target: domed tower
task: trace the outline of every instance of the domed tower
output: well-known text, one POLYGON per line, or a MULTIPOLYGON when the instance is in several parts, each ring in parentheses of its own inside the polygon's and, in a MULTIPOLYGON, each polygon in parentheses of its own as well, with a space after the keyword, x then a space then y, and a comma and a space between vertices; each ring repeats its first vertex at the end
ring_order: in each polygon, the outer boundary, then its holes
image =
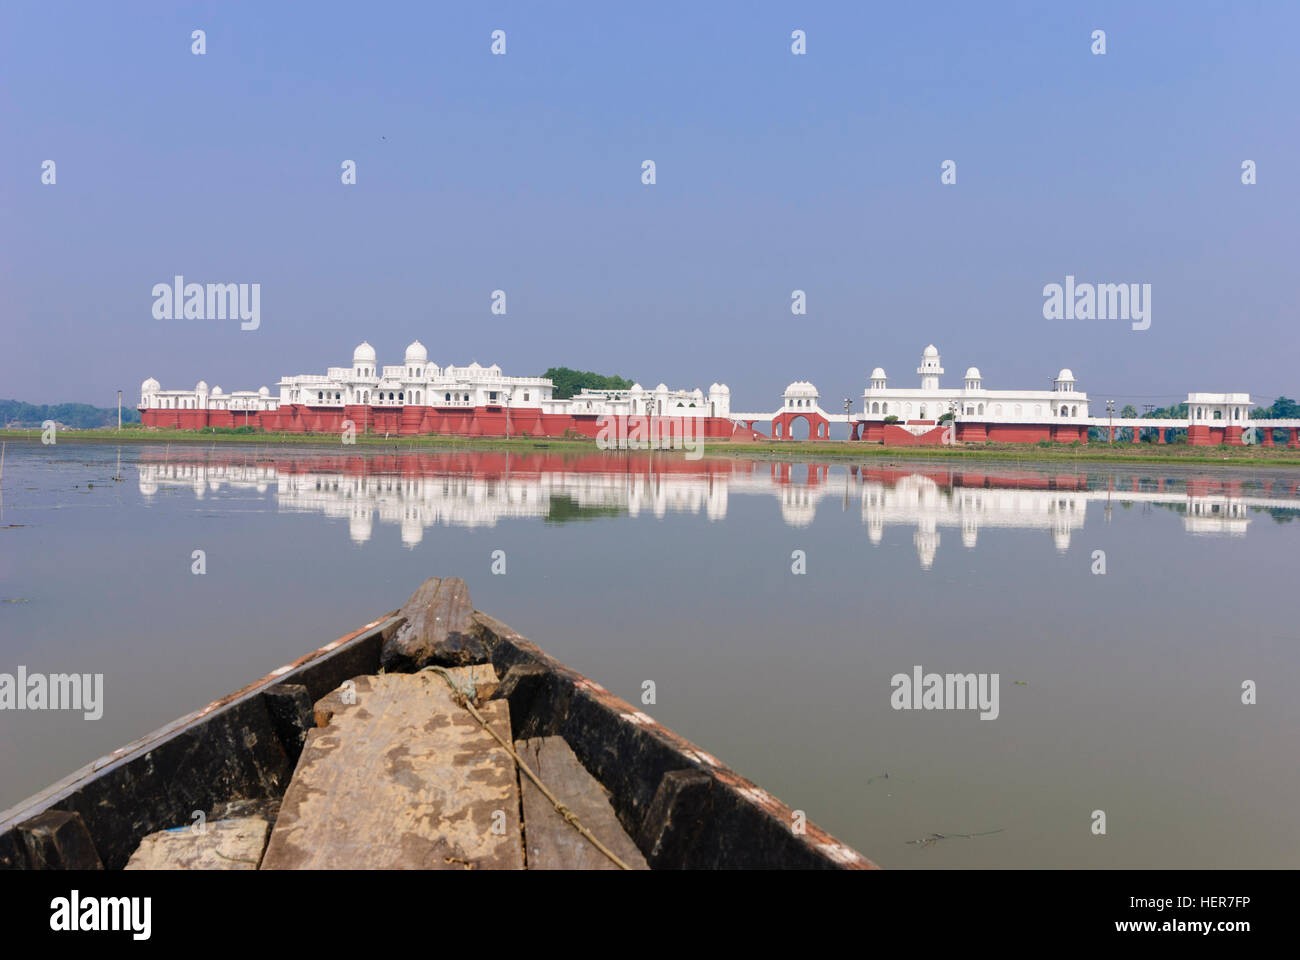
POLYGON ((1058 392, 1074 392, 1075 388, 1075 379, 1070 368, 1062 368, 1054 382, 1054 389, 1058 392))
POLYGON ((927 391, 937 391, 939 387, 939 377, 945 372, 941 365, 940 353, 934 345, 930 344, 924 349, 920 365, 917 369, 917 373, 922 376, 921 389, 927 391))
POLYGON ((969 392, 979 391, 981 389, 982 379, 979 369, 973 366, 968 368, 965 374, 965 390, 969 392))
POLYGON ((373 377, 375 373, 376 353, 373 347, 367 342, 363 341, 354 351, 353 358, 354 375, 358 377, 373 377))
POLYGON ((817 401, 820 395, 817 389, 810 381, 795 381, 788 385, 783 395, 786 407, 800 407, 804 408, 817 407, 817 401))
POLYGON ((887 383, 887 378, 886 373, 882 367, 875 367, 870 376, 870 390, 882 390, 886 389, 887 383))
POLYGON ((406 349, 404 360, 407 370, 407 377, 422 377, 426 374, 424 369, 427 363, 428 356, 426 347, 417 339, 411 343, 406 349))

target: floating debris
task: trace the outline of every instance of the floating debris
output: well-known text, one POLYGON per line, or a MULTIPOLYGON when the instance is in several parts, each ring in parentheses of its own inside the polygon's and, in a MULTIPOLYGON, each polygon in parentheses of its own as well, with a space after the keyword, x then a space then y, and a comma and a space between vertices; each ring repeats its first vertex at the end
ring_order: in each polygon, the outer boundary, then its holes
POLYGON ((922 839, 905 841, 910 845, 928 846, 944 839, 959 838, 968 839, 996 834, 1004 832, 1004 828, 998 828, 998 829, 976 833, 962 834, 950 834, 946 835, 937 833, 933 833, 922 839))

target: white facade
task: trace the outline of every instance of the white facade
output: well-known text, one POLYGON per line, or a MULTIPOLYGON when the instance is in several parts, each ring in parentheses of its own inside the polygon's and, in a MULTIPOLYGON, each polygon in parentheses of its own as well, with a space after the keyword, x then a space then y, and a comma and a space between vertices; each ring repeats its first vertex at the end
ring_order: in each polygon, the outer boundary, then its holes
POLYGON ((535 408, 546 414, 623 414, 686 417, 729 416, 731 393, 725 384, 712 383, 706 396, 702 390, 671 390, 662 383, 650 391, 637 384, 625 391, 584 391, 571 399, 554 399, 554 383, 545 377, 508 377, 495 365, 442 366, 429 362, 426 348, 417 340, 407 347, 402 364, 379 366, 375 349, 366 341, 355 349, 350 367, 329 367, 325 374, 288 375, 277 382, 278 397, 265 388, 227 394, 200 381, 193 390, 164 390, 152 376, 141 384, 141 409, 276 410, 282 405, 298 404, 319 408, 341 408, 356 404, 379 406, 488 407, 535 408))
POLYGON ((1059 422, 1078 423, 1088 419, 1088 396, 1077 390, 1074 376, 1068 368, 1059 371, 1051 390, 991 390, 984 388, 980 371, 974 366, 967 369, 961 387, 943 388, 939 381, 944 372, 938 349, 932 344, 925 348, 917 372, 921 379, 920 387, 889 387, 885 371, 879 367, 874 369, 864 392, 862 420, 879 421, 893 415, 902 423, 918 421, 930 425, 946 413, 954 412, 959 420, 1014 424, 1059 422))

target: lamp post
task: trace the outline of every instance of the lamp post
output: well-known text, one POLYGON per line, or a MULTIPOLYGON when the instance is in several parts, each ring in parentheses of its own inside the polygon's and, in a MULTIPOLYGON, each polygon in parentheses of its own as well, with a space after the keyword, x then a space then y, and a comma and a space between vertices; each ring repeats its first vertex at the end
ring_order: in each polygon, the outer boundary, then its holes
POLYGON ((512 391, 505 391, 506 421, 506 439, 510 439, 510 406, 512 395, 512 391))
POLYGON ((852 398, 845 398, 843 401, 846 413, 846 440, 852 440, 852 430, 851 413, 853 402, 852 398))
POLYGON ((1115 436, 1113 422, 1114 416, 1115 400, 1108 400, 1106 403, 1109 421, 1109 442, 1115 443, 1115 436))

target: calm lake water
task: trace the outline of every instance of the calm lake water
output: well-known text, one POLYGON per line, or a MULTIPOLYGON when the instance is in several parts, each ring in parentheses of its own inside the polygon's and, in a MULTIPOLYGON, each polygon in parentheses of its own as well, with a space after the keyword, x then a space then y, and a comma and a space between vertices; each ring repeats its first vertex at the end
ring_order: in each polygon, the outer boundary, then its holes
POLYGON ((4 465, 0 561, 0 671, 103 673, 104 714, 0 711, 0 807, 7 807, 97 757, 400 605, 426 576, 464 576, 477 606, 512 625, 555 656, 636 704, 647 679, 657 687, 651 714, 885 867, 1295 867, 1300 865, 1300 656, 1295 598, 1300 532, 1300 472, 1142 466, 897 463, 834 464, 535 453, 400 453, 223 446, 219 448, 9 444, 4 465), (922 671, 998 675, 997 718, 969 710, 894 710, 892 676, 922 671), (506 575, 492 575, 493 551, 505 551, 506 575), (1244 682, 1257 683, 1257 704, 1242 704, 1244 682), (194 550, 205 551, 206 574, 192 574, 194 550), (1105 811, 1105 836, 1091 832, 1096 810, 1105 811))

